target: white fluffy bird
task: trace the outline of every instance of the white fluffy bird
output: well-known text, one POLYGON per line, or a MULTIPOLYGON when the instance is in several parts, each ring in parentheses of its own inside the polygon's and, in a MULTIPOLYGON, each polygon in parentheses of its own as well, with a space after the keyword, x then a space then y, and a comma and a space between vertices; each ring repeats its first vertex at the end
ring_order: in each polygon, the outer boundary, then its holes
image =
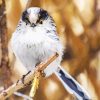
POLYGON ((56 31, 56 26, 53 19, 48 13, 48 12, 40 8, 36 7, 33 7, 29 8, 23 12, 21 18, 15 31, 12 36, 11 40, 12 46, 13 51, 17 59, 19 59, 22 63, 27 69, 28 71, 33 70, 34 70, 36 65, 44 61, 50 57, 51 55, 56 53, 56 51, 59 55, 59 57, 47 67, 44 71, 44 73, 47 75, 45 76, 49 76, 53 73, 55 73, 61 81, 65 88, 71 93, 75 95, 79 99, 86 100, 90 99, 90 98, 87 92, 79 85, 77 81, 75 81, 65 70, 60 67, 60 63, 62 58, 63 52, 63 47, 60 41, 56 31))

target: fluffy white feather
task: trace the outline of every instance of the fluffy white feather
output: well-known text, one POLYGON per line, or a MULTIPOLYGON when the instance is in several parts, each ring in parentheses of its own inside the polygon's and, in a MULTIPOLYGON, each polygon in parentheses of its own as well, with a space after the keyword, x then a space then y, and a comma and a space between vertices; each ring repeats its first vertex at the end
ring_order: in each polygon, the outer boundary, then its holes
MULTIPOLYGON (((52 74, 57 68, 61 61, 63 48, 62 47, 62 46, 59 40, 57 39, 51 38, 57 36, 58 37, 56 33, 56 29, 55 26, 51 26, 53 25, 49 23, 52 22, 51 16, 50 18, 48 15, 48 19, 43 21, 43 22, 42 26, 41 24, 37 24, 37 26, 33 28, 34 27, 30 27, 30 24, 25 25, 27 24, 21 19, 17 28, 15 32, 13 33, 12 38, 12 47, 15 54, 18 59, 20 59, 20 60, 24 65, 27 69, 28 71, 34 69, 36 65, 43 61, 44 61, 53 54, 57 52, 60 55, 58 59, 52 63, 46 68, 44 72, 46 73, 46 76, 48 76, 52 74), (51 33, 46 33, 49 31, 51 33)), ((29 11, 29 16, 31 15, 31 17, 29 17, 32 22, 32 17, 36 19, 39 19, 37 18, 40 8, 30 8, 29 11)), ((36 23, 36 21, 33 22, 36 23)))

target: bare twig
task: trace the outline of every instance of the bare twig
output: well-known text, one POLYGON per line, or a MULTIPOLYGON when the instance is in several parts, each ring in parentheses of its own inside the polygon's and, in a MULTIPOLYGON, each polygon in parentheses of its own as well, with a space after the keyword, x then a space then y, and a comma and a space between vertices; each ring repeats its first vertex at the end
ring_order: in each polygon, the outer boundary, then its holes
POLYGON ((14 92, 14 95, 21 97, 25 98, 23 99, 26 100, 34 100, 32 98, 26 95, 19 92, 14 92))
POLYGON ((26 7, 26 9, 29 8, 32 2, 32 0, 28 0, 26 7))
POLYGON ((27 85, 33 80, 34 76, 36 73, 40 73, 42 71, 52 62, 58 57, 58 54, 56 54, 51 57, 46 61, 42 63, 37 66, 36 65, 36 69, 32 71, 27 74, 26 74, 24 78, 22 78, 16 82, 16 83, 12 85, 7 89, 3 91, 0 95, 0 100, 4 100, 14 93, 16 91, 20 89, 25 87, 27 85))

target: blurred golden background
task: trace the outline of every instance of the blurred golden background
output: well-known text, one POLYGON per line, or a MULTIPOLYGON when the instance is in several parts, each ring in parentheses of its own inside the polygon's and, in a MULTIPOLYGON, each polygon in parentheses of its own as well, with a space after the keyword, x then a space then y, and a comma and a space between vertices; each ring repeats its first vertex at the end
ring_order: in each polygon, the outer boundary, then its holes
MULTIPOLYGON (((0 92, 4 86, 6 88, 10 85, 18 80, 26 71, 20 62, 16 60, 14 56, 11 48, 10 41, 11 36, 15 29, 20 18, 21 14, 25 9, 27 5, 27 1, 28 3, 29 1, 28 6, 32 7, 37 6, 47 10, 54 19, 57 26, 57 30, 61 40, 65 48, 64 54, 62 62, 62 65, 66 71, 67 71, 85 88, 93 99, 94 100, 100 100, 100 0, 28 0, 0 0, 0 92)), ((35 100, 75 100, 75 97, 69 94, 64 88, 60 82, 55 75, 53 75, 47 78, 41 79, 39 87, 35 96, 35 100)), ((29 91, 30 87, 26 87, 25 89, 20 90, 22 93, 29 94, 29 91)), ((11 100, 21 100, 23 99, 13 95, 8 99, 11 100)))

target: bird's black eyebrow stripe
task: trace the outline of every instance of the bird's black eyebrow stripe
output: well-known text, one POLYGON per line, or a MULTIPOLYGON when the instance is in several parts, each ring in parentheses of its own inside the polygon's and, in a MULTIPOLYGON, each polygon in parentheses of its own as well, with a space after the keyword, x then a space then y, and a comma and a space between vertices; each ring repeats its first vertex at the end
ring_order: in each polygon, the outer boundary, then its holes
POLYGON ((22 14, 22 20, 24 21, 28 13, 26 9, 22 14))
POLYGON ((43 19, 43 20, 48 18, 48 14, 46 10, 40 9, 39 14, 39 19, 43 19))
POLYGON ((26 9, 22 14, 22 19, 26 24, 26 25, 31 22, 29 20, 28 17, 28 13, 26 9))

